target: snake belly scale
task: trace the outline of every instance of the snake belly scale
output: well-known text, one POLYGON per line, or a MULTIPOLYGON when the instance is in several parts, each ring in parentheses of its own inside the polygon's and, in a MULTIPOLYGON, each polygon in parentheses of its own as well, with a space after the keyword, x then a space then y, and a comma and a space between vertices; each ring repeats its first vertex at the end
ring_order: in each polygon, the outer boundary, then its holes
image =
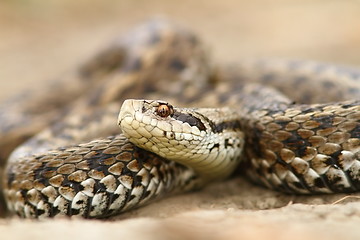
MULTIPOLYGON (((199 188, 212 181, 228 178, 238 167, 253 181, 269 188, 289 193, 305 194, 347 192, 360 191, 360 72, 353 69, 305 61, 263 60, 244 61, 230 66, 215 66, 209 60, 206 51, 196 36, 184 29, 167 22, 154 20, 139 27, 123 37, 120 42, 102 52, 82 67, 78 74, 71 74, 64 79, 65 83, 74 82, 79 91, 67 90, 78 97, 74 103, 64 99, 44 109, 56 108, 56 114, 38 115, 40 111, 25 110, 21 106, 31 99, 31 94, 24 97, 19 97, 0 108, 1 136, 13 142, 22 142, 25 138, 16 127, 23 131, 25 121, 30 125, 42 116, 48 126, 36 125, 37 132, 26 131, 27 136, 33 136, 12 152, 8 159, 4 175, 3 191, 9 210, 22 217, 37 218, 64 216, 81 216, 87 218, 100 218, 114 215, 148 203, 168 194, 183 192, 199 188), (26 114, 8 113, 12 109, 26 114), (190 107, 179 109, 176 105, 185 105, 190 107), (144 98, 169 100, 139 100, 144 98), (116 123, 117 114, 121 133, 116 123), (17 121, 8 120, 17 115, 17 121)), ((42 100, 37 99, 38 104, 47 104, 49 97, 44 93, 42 100)), ((7 153, 14 148, 13 144, 1 142, 1 146, 8 146, 7 153)))

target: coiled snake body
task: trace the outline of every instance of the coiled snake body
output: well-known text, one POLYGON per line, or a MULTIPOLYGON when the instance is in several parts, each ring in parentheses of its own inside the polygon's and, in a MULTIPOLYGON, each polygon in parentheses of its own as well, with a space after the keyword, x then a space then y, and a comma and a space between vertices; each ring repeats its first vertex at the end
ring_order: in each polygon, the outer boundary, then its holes
POLYGON ((17 143, 37 133, 16 149, 9 157, 4 176, 4 193, 9 209, 23 217, 46 217, 79 215, 88 218, 107 217, 147 203, 166 194, 185 191, 198 188, 209 182, 226 178, 238 167, 254 181, 273 189, 285 192, 303 194, 345 192, 354 192, 360 190, 360 122, 360 81, 360 72, 347 68, 302 61, 260 60, 246 61, 226 67, 214 67, 207 57, 206 50, 192 33, 166 22, 154 20, 137 28, 117 41, 75 72, 50 85, 48 89, 38 94, 30 93, 8 102, 0 108, 0 115, 2 139, 9 139, 0 143, 7 152, 17 143), (126 100, 121 108, 118 123, 123 131, 120 135, 116 121, 121 102, 128 98, 165 99, 170 101, 154 100, 126 100), (176 105, 191 105, 197 108, 177 108, 176 105), (283 94, 291 95, 291 100, 283 94))

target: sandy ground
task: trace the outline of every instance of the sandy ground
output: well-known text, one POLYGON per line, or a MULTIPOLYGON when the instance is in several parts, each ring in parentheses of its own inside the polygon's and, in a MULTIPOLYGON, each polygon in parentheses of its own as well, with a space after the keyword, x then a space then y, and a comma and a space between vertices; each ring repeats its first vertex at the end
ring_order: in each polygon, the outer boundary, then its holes
MULTIPOLYGON (((26 1, 2 1, 0 8, 0 101, 30 87, 35 87, 45 81, 72 69, 119 33, 129 28, 134 24, 155 15, 167 16, 199 33, 212 50, 215 60, 223 62, 231 62, 248 57, 261 57, 268 56, 309 59, 360 66, 360 3, 356 1, 292 0, 245 1, 225 0, 192 1, 184 0, 180 2, 163 0, 145 1, 122 0, 68 1, 53 0, 45 1, 32 0, 26 1)), ((257 187, 240 178, 235 178, 222 183, 216 183, 198 192, 171 197, 145 207, 106 221, 89 221, 78 219, 66 219, 43 221, 28 221, 11 218, 0 219, 1 239, 54 239, 72 238, 77 239, 122 239, 261 239, 265 238, 278 239, 360 239, 360 203, 355 195, 342 200, 345 195, 301 197, 285 195, 257 187)))

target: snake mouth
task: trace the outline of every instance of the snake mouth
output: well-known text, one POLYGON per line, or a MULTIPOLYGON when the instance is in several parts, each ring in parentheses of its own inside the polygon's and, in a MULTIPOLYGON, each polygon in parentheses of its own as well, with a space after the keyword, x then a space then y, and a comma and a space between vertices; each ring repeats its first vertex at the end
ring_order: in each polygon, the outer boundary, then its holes
POLYGON ((118 124, 120 127, 125 120, 126 119, 130 120, 134 119, 135 111, 136 113, 136 108, 135 108, 133 99, 128 99, 124 101, 120 109, 120 111, 118 117, 118 124))

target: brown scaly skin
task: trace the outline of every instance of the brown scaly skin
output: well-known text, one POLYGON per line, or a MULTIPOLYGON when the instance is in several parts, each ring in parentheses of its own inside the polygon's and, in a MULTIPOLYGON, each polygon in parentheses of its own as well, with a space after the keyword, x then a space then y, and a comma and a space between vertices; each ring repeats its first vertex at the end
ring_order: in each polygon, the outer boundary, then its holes
POLYGON ((360 101, 348 101, 340 104, 304 106, 289 108, 282 112, 273 113, 269 111, 262 117, 251 124, 253 128, 243 128, 248 129, 245 149, 247 153, 247 175, 254 181, 273 189, 289 193, 299 193, 303 194, 345 192, 354 192, 360 190, 360 163, 359 159, 360 137, 360 101))
MULTIPOLYGON (((227 85, 215 94, 219 96, 217 104, 225 104, 237 109, 242 113, 242 128, 245 132, 246 140, 244 161, 240 167, 247 176, 255 182, 273 189, 288 193, 309 194, 320 193, 353 192, 360 191, 360 163, 359 159, 360 139, 360 111, 359 100, 351 100, 335 103, 304 105, 295 104, 280 93, 258 84, 248 84, 244 86, 238 82, 227 85)), ((352 78, 348 79, 351 84, 343 86, 339 91, 345 93, 350 87, 351 94, 338 96, 339 99, 360 95, 359 90, 355 84, 360 75, 355 75, 353 70, 352 78)), ((323 82, 336 82, 336 78, 323 80, 323 82)), ((323 98, 336 98, 330 93, 323 98)), ((311 67, 316 69, 316 65, 311 67)))
MULTIPOLYGON (((131 32, 105 50, 74 73, 56 85, 60 96, 47 89, 39 89, 38 100, 31 101, 33 94, 9 102, 0 108, 0 136, 4 159, 15 146, 36 133, 41 132, 22 146, 37 149, 47 143, 54 151, 27 156, 11 159, 4 175, 4 191, 10 210, 23 217, 43 217, 67 215, 79 215, 85 217, 105 217, 139 206, 158 197, 156 193, 161 188, 166 193, 187 190, 202 184, 193 171, 144 151, 127 142, 121 135, 104 140, 104 145, 96 141, 89 144, 78 144, 92 139, 92 134, 85 134, 84 140, 74 138, 79 135, 75 130, 79 123, 84 129, 101 121, 96 116, 112 102, 117 109, 125 98, 158 98, 175 99, 178 103, 210 107, 227 105, 236 108, 245 115, 242 124, 247 136, 245 170, 253 180, 271 188, 287 192, 302 193, 352 191, 359 191, 358 151, 359 147, 359 103, 355 101, 331 105, 295 106, 292 101, 300 103, 339 101, 360 99, 359 72, 317 63, 297 61, 252 61, 240 63, 230 67, 212 69, 206 56, 206 52, 192 33, 162 21, 152 21, 131 32), (279 91, 294 98, 290 100, 280 93, 258 85, 246 85, 250 82, 279 87, 279 91), (331 158, 315 160, 315 153, 329 153, 331 158), (354 150, 353 155, 338 152, 339 146, 347 151, 354 150), (114 192, 122 190, 124 201, 114 192), (56 148, 58 142, 62 145, 74 147, 56 148), (55 120, 59 122, 46 129, 55 120), (320 171, 317 177, 312 170, 320 171), (318 94, 322 88, 325 95, 318 94)), ((116 134, 116 115, 112 123, 106 123, 102 128, 110 130, 97 137, 104 137, 108 134, 116 134)))
POLYGON ((15 212, 21 217, 34 218, 61 216, 72 216, 77 215, 86 218, 100 218, 116 214, 125 210, 140 206, 164 195, 193 188, 200 183, 193 170, 187 168, 170 161, 168 161, 134 146, 123 135, 91 142, 49 152, 45 155, 38 155, 32 158, 21 159, 7 169, 7 184, 5 192, 9 209, 15 212))

